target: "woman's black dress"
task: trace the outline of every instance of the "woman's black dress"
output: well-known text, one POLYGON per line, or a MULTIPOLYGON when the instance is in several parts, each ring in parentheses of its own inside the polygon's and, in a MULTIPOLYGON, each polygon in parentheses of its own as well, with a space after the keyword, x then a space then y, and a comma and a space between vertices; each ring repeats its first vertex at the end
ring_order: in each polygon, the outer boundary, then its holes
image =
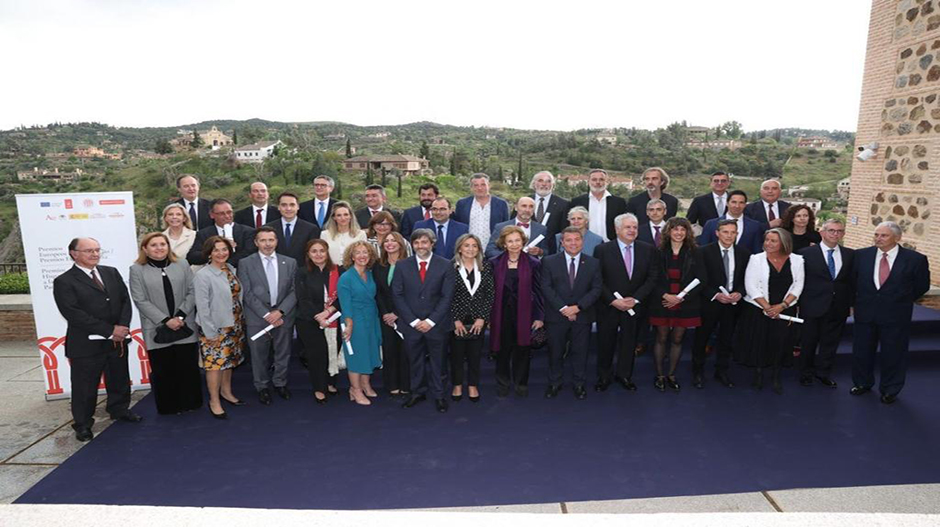
MULTIPOLYGON (((793 346, 795 330, 792 323, 778 319, 772 319, 763 314, 762 309, 749 303, 745 303, 741 321, 737 324, 738 332, 734 348, 735 361, 748 367, 779 367, 789 365, 792 361, 793 346)), ((789 257, 779 272, 768 262, 770 268, 769 283, 769 304, 778 304, 783 301, 792 283, 792 275, 789 257)), ((796 306, 783 310, 783 314, 796 316, 796 306)))

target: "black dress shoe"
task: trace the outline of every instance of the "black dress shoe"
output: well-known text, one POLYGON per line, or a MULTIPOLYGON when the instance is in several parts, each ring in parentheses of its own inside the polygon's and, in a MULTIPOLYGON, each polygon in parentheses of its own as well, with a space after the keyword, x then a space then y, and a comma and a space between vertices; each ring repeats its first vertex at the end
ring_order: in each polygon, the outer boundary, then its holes
POLYGON ((477 395, 476 397, 468 395, 468 399, 473 403, 478 403, 480 400, 480 395, 477 395))
POLYGON ((610 379, 601 379, 596 382, 594 387, 595 391, 599 392, 603 392, 607 390, 611 383, 610 379))
POLYGON ((270 390, 267 388, 258 391, 259 402, 264 405, 272 405, 272 398, 270 390))
POLYGON ((703 389, 704 387, 704 376, 700 373, 696 373, 693 377, 693 386, 698 389, 703 389))
POLYGON ((778 395, 783 393, 783 388, 781 380, 778 376, 774 376, 772 380, 772 390, 778 395))
POLYGON ((401 406, 404 408, 410 408, 421 402, 426 400, 426 396, 422 394, 413 395, 407 399, 405 403, 401 406))
POLYGON ((524 386, 516 385, 515 388, 515 393, 517 397, 524 398, 528 396, 528 386, 524 386))
POLYGON ((133 423, 137 423, 142 421, 142 417, 130 411, 128 411, 118 416, 112 417, 113 420, 115 420, 133 423))
POLYGON ((584 385, 576 385, 574 388, 574 394, 577 400, 584 400, 587 396, 587 392, 584 385))
POLYGON ((733 388, 734 384, 729 376, 726 372, 718 371, 715 375, 715 379, 724 386, 728 388, 733 388))
POLYGON ((850 390, 850 394, 856 396, 862 395, 871 391, 871 387, 853 386, 850 390))
POLYGON ((77 430, 75 436, 78 441, 82 442, 86 442, 91 440, 94 436, 90 428, 85 428, 77 430))
POLYGON ((450 396, 453 401, 457 402, 461 400, 464 394, 454 395, 453 394, 450 396))
POLYGON ((809 376, 801 376, 799 382, 800 386, 812 386, 813 382, 813 377, 809 376))
POLYGON ((208 409, 211 415, 215 418, 220 420, 224 420, 227 419, 227 413, 223 411, 222 413, 218 414, 214 413, 211 407, 209 405, 208 409))
POLYGON ((880 397, 881 404, 882 403, 888 405, 893 404, 897 399, 897 395, 891 394, 885 394, 880 397))
POLYGON ((664 377, 656 376, 654 379, 654 387, 661 392, 665 392, 665 379, 664 377))
POLYGON ((446 399, 442 398, 441 399, 437 399, 435 400, 436 406, 437 411, 441 413, 446 413, 448 409, 448 405, 446 399))
POLYGON ((544 396, 548 399, 555 398, 558 394, 561 388, 560 386, 549 385, 546 389, 544 396))
POLYGON ((763 373, 759 368, 755 370, 754 378, 752 382, 752 385, 755 389, 760 390, 763 388, 763 373))
POLYGON ((837 383, 828 377, 818 376, 815 378, 824 386, 830 388, 837 388, 837 383))
POLYGON ((291 397, 291 393, 287 387, 283 386, 284 387, 275 387, 275 391, 281 398, 285 400, 289 400, 291 397))

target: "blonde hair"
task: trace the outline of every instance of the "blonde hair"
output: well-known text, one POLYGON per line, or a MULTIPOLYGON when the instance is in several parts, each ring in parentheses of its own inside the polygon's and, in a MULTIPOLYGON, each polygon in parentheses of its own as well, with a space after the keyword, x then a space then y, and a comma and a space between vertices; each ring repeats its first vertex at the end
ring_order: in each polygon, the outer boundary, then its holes
POLYGON ((369 261, 366 266, 367 269, 371 268, 377 260, 377 255, 374 247, 366 241, 362 240, 357 240, 349 245, 344 252, 343 259, 343 267, 350 270, 353 266, 353 255, 355 250, 359 247, 365 247, 369 255, 369 261))
POLYGON ((167 212, 173 208, 179 208, 183 214, 184 220, 184 226, 192 230, 194 228, 190 217, 184 206, 175 202, 168 205, 164 208, 161 217, 162 222, 163 220, 163 227, 168 228, 166 221, 166 216, 167 212))
POLYGON ((135 261, 134 264, 145 265, 148 261, 148 257, 144 249, 152 239, 159 237, 163 238, 166 241, 168 249, 168 254, 167 258, 171 263, 178 261, 172 250, 170 250, 170 241, 167 235, 161 232, 152 232, 145 235, 140 239, 138 257, 135 261))
POLYGON ((333 217, 338 209, 345 208, 350 213, 349 234, 352 237, 356 237, 359 233, 361 229, 356 218, 353 210, 350 204, 345 201, 339 201, 334 203, 330 212, 330 216, 326 224, 326 229, 330 234, 331 238, 335 238, 339 233, 339 232, 333 217))

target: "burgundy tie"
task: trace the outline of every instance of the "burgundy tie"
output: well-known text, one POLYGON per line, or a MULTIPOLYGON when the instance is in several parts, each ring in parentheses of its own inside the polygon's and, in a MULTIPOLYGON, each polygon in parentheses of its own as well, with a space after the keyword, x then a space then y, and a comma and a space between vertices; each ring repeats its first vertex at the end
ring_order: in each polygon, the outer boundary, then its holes
POLYGON ((768 206, 768 218, 770 222, 774 221, 776 218, 773 208, 773 204, 769 205, 768 206))
POLYGON ((94 269, 92 269, 91 273, 91 277, 93 281, 100 290, 105 291, 105 288, 103 283, 102 282, 98 277, 94 269))
POLYGON ((889 277, 890 273, 890 266, 888 260, 888 254, 884 251, 879 267, 879 278, 880 286, 883 286, 889 277))
POLYGON ((373 216, 379 211, 371 210, 370 208, 370 215, 373 216))
POLYGON ((263 225, 262 220, 262 213, 261 209, 257 209, 256 214, 255 223, 256 229, 261 227, 263 225))
POLYGON ((519 222, 518 225, 519 226, 523 228, 527 229, 529 228, 529 224, 528 222, 526 223, 519 222))
POLYGON ((654 226, 655 231, 654 240, 654 244, 657 248, 658 247, 660 246, 661 236, 661 226, 654 226))

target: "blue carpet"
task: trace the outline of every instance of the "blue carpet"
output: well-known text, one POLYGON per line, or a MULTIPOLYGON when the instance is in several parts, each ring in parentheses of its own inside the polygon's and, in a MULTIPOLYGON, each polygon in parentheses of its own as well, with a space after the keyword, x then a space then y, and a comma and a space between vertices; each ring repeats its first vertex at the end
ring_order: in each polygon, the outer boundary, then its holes
MULTIPOLYGON (((314 405, 305 373, 295 362, 291 377, 294 399, 263 407, 255 401, 247 367, 235 373, 236 393, 252 403, 246 407, 229 409, 229 421, 214 421, 204 409, 180 416, 157 416, 150 394, 134 408, 145 418, 139 425, 116 423, 18 499, 17 503, 215 506, 302 509, 385 509, 534 503, 750 492, 779 489, 927 483, 940 483, 940 353, 911 353, 907 385, 894 406, 880 405, 876 392, 858 398, 848 395, 850 356, 837 357, 838 390, 798 387, 794 371, 786 372, 784 395, 750 389, 748 371, 735 367, 731 373, 739 385, 729 391, 710 379, 704 390, 691 389, 688 361, 681 365, 682 393, 659 393, 652 388, 653 364, 648 354, 638 359, 635 394, 614 386, 605 393, 589 392, 587 401, 576 401, 568 385, 556 400, 543 399, 547 363, 543 352, 534 359, 530 395, 527 399, 494 397, 492 364, 485 364, 483 401, 452 403, 448 414, 439 416, 428 402, 406 411, 384 396, 366 409, 337 396, 325 406, 314 405)), ((932 350, 940 350, 935 332, 932 350)))

